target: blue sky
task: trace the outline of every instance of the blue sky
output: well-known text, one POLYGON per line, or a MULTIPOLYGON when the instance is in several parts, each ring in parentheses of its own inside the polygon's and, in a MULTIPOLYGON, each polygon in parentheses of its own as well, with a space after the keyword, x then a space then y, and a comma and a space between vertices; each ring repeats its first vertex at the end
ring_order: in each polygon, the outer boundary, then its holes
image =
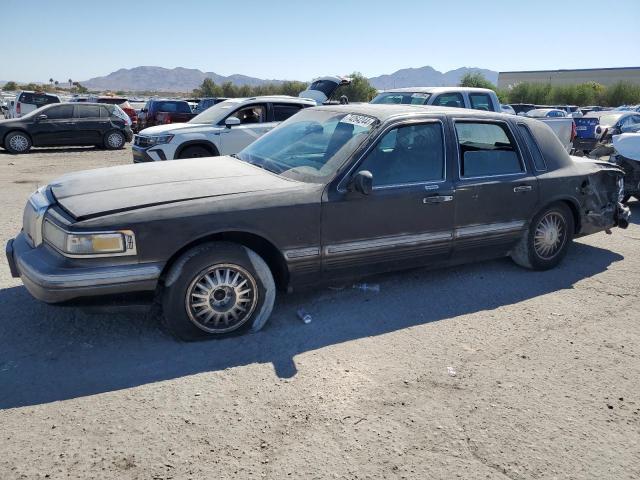
POLYGON ((552 0, 523 1, 491 0, 452 0, 338 1, 175 0, 171 1, 123 0, 94 1, 0 0, 0 79, 17 81, 59 79, 84 80, 123 68, 145 65, 196 68, 225 75, 237 73, 264 78, 307 80, 319 75, 361 72, 370 77, 391 72, 401 68, 430 65, 441 71, 467 66, 475 66, 497 70, 512 70, 640 66, 640 0, 552 0))

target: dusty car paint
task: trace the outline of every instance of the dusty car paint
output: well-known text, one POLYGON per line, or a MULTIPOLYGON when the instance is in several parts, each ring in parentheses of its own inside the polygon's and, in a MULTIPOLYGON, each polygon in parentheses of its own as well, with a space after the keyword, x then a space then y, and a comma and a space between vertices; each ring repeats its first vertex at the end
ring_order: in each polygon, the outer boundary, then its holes
POLYGON ((59 259, 46 243, 31 249, 20 236, 11 247, 10 265, 24 265, 30 256, 32 262, 58 262, 49 275, 100 266, 149 266, 158 274, 97 290, 91 288, 52 292, 50 287, 36 288, 28 278, 24 283, 35 296, 50 302, 117 292, 150 291, 167 281, 166 276, 182 252, 201 242, 214 239, 240 243, 254 250, 267 261, 281 290, 340 279, 422 265, 432 266, 507 255, 522 236, 534 215, 547 205, 562 200, 574 212, 577 236, 624 225, 629 211, 618 204, 617 182, 623 172, 615 165, 572 160, 548 126, 534 120, 500 114, 447 108, 365 105, 318 107, 378 117, 379 125, 328 182, 319 184, 291 180, 230 157, 210 158, 117 167, 71 174, 52 183, 48 191, 53 201, 47 217, 68 230, 79 231, 131 229, 135 232, 137 245, 136 258, 59 259), (433 191, 429 185, 404 186, 398 190, 376 190, 366 197, 345 188, 346 181, 357 169, 367 151, 390 127, 427 121, 441 122, 445 133, 446 177, 433 191), (504 123, 512 133, 527 172, 507 178, 461 178, 454 123, 469 120, 504 123), (517 125, 521 122, 530 128, 544 156, 547 170, 537 171, 517 125), (440 196, 446 200, 432 205, 429 196, 440 196), (517 190, 524 183, 531 187, 526 191, 517 190), (425 218, 429 219, 428 228, 423 228, 425 218))

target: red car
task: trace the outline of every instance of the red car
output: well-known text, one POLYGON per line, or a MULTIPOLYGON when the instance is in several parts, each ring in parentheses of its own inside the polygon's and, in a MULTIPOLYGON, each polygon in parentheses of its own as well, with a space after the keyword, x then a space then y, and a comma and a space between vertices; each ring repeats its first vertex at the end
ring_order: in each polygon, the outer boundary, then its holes
POLYGON ((138 130, 157 125, 173 123, 183 123, 187 122, 197 115, 192 111, 188 102, 184 100, 158 99, 152 99, 147 101, 146 105, 141 111, 141 117, 139 120, 138 130))

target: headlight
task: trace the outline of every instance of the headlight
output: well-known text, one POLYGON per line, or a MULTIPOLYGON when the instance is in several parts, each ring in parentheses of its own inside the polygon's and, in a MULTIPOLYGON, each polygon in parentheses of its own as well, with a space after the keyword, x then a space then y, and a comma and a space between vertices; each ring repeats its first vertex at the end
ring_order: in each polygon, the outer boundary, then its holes
POLYGON ((43 232, 44 240, 50 244, 64 255, 72 257, 95 256, 112 256, 135 255, 136 251, 135 237, 132 231, 128 230, 103 232, 69 232, 64 230, 57 225, 49 221, 45 221, 43 232))
POLYGON ((164 144, 168 143, 173 139, 174 135, 158 135, 154 136, 150 136, 146 137, 147 144, 151 146, 152 145, 164 144))

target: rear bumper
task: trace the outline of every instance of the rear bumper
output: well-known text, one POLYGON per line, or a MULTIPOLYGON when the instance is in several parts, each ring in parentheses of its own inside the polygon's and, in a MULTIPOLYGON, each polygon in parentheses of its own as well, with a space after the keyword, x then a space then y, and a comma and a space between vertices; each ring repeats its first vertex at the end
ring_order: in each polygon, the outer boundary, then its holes
POLYGON ((588 152, 594 149, 598 142, 596 139, 584 139, 576 137, 573 142, 573 148, 576 150, 588 152))
POLYGON ((159 263, 138 264, 134 263, 111 263, 114 259, 105 258, 101 259, 81 260, 69 259, 62 256, 44 244, 34 249, 26 242, 23 232, 14 239, 9 241, 6 247, 6 254, 12 276, 21 278, 26 288, 36 299, 49 303, 58 303, 82 297, 93 297, 155 290, 163 265, 159 263))

